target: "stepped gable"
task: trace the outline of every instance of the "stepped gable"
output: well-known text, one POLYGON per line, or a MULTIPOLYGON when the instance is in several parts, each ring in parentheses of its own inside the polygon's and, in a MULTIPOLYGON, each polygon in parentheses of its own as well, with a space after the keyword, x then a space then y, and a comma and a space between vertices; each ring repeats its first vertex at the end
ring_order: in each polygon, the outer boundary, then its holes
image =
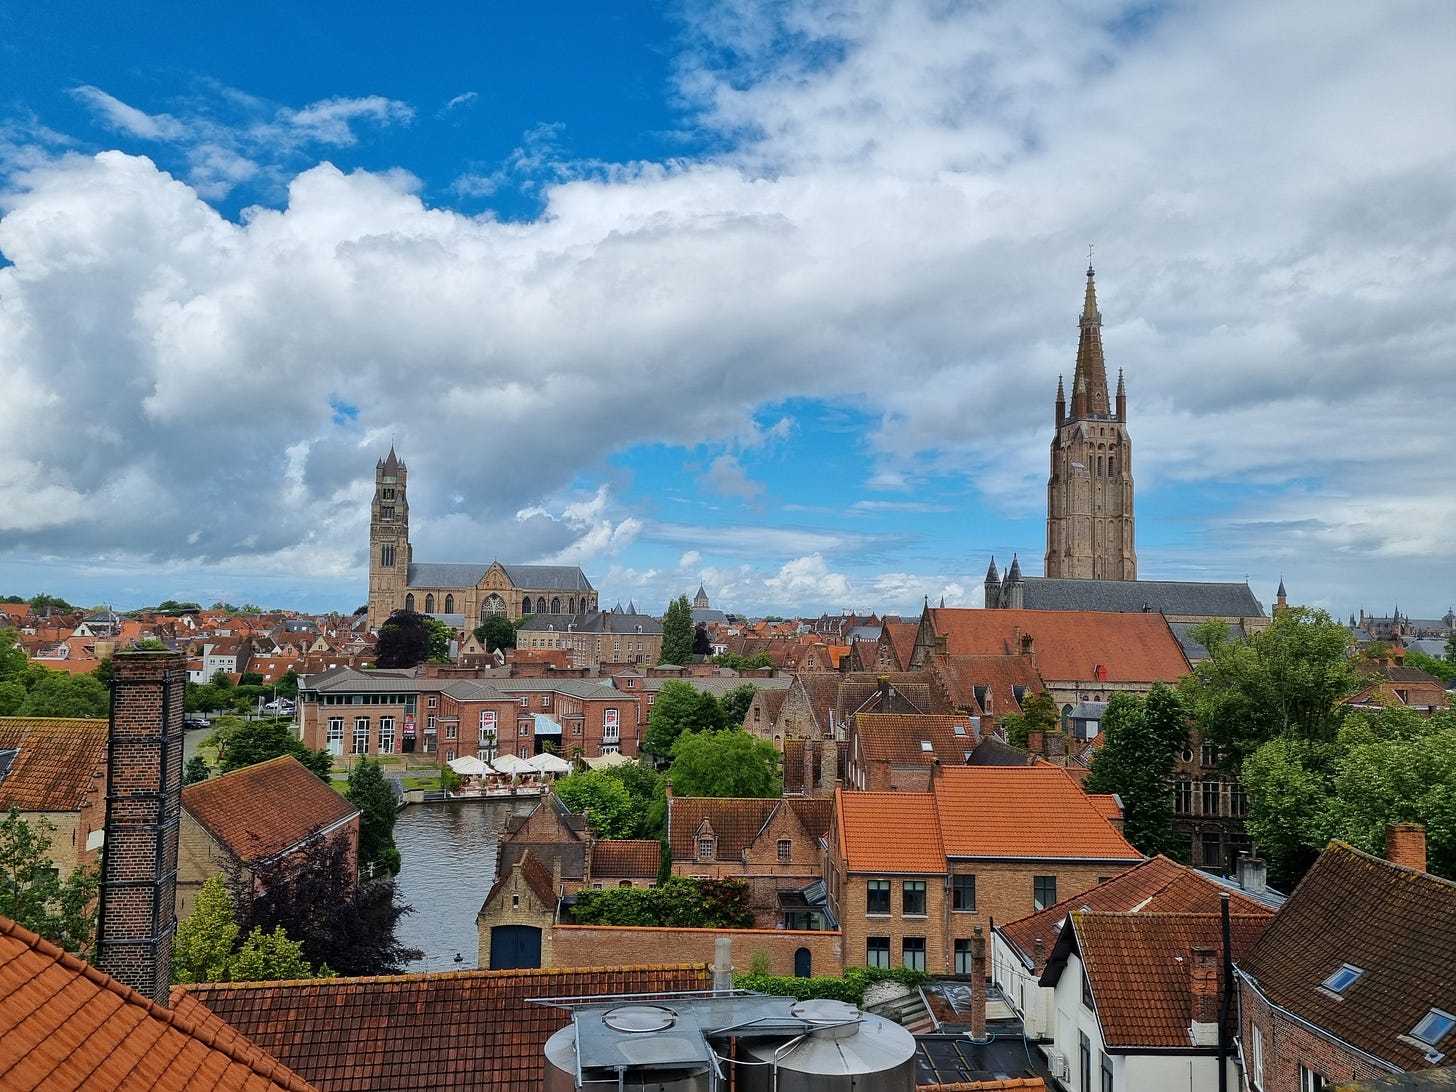
POLYGON ((0 717, 0 810, 14 808, 23 812, 73 812, 86 805, 95 790, 94 779, 104 775, 107 750, 108 726, 107 720, 40 717, 0 717), (6 761, 5 752, 16 752, 6 761))
POLYGON ((182 794, 182 807, 218 841, 245 862, 264 861, 305 841, 318 832, 361 814, 356 808, 292 756, 283 756, 184 787, 182 794))
POLYGON ((551 1034, 571 1022, 568 1011, 533 1001, 553 997, 599 997, 709 989, 712 975, 705 963, 651 967, 482 971, 369 978, 348 978, 269 983, 216 983, 175 987, 172 998, 192 997, 324 1091, 387 1088, 401 1092, 430 1092, 442 1088, 499 1092, 539 1092, 545 1075, 544 1045, 551 1034))
POLYGON ((1407 1070, 1427 1067, 1426 1048, 1408 1036, 1433 1007, 1452 1012, 1456 989, 1456 883, 1367 854, 1337 840, 1327 848, 1293 892, 1274 921, 1240 965, 1240 972, 1272 1003, 1361 1050, 1407 1070), (1364 971, 1342 995, 1325 990, 1321 984, 1345 962, 1364 971))
POLYGON ((833 801, 804 798, 731 798, 675 797, 669 800, 668 829, 670 852, 675 860, 696 859, 698 850, 697 834, 705 820, 711 828, 715 839, 715 860, 741 861, 743 853, 753 845, 764 828, 780 807, 788 807, 811 836, 818 839, 828 830, 833 801))
POLYGON ((994 717, 1019 712, 1022 697, 1045 688, 1033 657, 1026 655, 979 655, 936 658, 932 663, 953 703, 976 714, 994 717))
POLYGON ((268 1092, 274 1090, 309 1092, 314 1086, 200 1006, 175 1004, 170 1011, 7 918, 0 918, 0 1087, 11 1089, 84 1089, 88 1092, 131 1090, 138 1092, 268 1092))

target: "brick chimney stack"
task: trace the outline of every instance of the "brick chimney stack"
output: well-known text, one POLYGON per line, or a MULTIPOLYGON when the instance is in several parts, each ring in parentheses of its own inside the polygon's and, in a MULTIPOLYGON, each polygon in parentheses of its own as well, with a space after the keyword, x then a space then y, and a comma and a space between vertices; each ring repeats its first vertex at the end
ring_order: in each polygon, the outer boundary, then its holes
POLYGON ((1194 1024, 1216 1024, 1218 1019, 1218 969, 1215 949, 1207 946, 1194 946, 1192 950, 1192 960, 1190 970, 1191 1019, 1194 1024))
POLYGON ((987 990, 986 943, 981 926, 977 925, 974 929, 971 941, 971 991, 972 997, 969 1036, 974 1042, 987 1042, 986 1025, 987 990))
POLYGON ((175 917, 176 882, 182 775, 186 662, 183 654, 167 651, 123 651, 113 656, 104 864, 100 887, 97 967, 163 1006, 168 1005, 175 917))
POLYGON ((1386 859, 1393 863, 1423 871, 1427 870, 1426 830, 1423 825, 1414 823, 1387 824, 1386 831, 1386 859))

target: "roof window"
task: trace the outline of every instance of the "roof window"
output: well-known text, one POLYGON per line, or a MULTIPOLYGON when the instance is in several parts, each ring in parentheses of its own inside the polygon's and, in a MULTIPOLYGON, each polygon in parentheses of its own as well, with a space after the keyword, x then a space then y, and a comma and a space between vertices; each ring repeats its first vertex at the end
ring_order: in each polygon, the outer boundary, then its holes
POLYGON ((1364 973, 1362 969, 1350 964, 1344 963, 1322 982, 1323 988, 1337 995, 1343 995, 1354 982, 1364 973))
POLYGON ((962 737, 966 735, 966 726, 961 724, 955 724, 953 727, 953 731, 954 735, 962 737))
POLYGON ((1432 1008, 1410 1033, 1412 1037, 1434 1048, 1456 1025, 1456 1017, 1444 1011, 1432 1008))
POLYGON ((921 740, 921 748, 922 752, 933 752, 933 747, 932 742, 928 740, 921 740))

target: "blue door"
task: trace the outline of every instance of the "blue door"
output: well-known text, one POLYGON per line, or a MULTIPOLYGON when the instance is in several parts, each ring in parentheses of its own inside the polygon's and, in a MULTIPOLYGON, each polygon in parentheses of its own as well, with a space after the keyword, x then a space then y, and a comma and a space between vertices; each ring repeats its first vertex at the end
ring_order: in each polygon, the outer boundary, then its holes
POLYGON ((801 947, 795 951, 794 962, 794 976, 807 978, 812 976, 811 965, 811 954, 809 948, 801 947))
POLYGON ((491 932, 490 960, 489 970, 536 968, 540 967, 541 929, 537 927, 514 925, 494 926, 491 932))

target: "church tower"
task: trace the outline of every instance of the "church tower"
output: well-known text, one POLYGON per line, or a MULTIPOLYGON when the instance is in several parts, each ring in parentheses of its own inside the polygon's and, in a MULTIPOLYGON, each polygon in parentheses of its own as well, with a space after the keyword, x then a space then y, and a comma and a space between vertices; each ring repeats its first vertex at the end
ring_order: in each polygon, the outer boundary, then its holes
POLYGON ((368 622, 371 628, 379 628, 394 609, 403 606, 406 593, 408 568, 411 562, 407 492, 407 469, 391 445, 388 455, 376 465, 375 489, 371 508, 368 622))
POLYGON ((1134 542, 1133 481, 1131 469, 1131 443, 1127 428, 1125 385, 1120 370, 1114 402, 1109 400, 1107 378, 1100 333, 1102 319, 1096 303, 1094 270, 1089 264, 1070 410, 1060 376, 1056 399, 1056 433, 1051 443, 1047 519, 1047 547, 1044 570, 1047 578, 1133 580, 1137 578, 1134 542))

